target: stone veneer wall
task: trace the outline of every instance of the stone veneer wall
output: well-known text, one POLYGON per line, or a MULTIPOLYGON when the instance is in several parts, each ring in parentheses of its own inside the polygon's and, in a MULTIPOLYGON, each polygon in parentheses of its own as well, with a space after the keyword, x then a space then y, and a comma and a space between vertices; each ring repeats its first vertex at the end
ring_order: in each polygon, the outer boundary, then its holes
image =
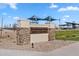
POLYGON ((48 33, 49 41, 54 40, 55 40, 55 28, 50 28, 49 32, 48 33))
POLYGON ((23 45, 31 43, 30 42, 30 28, 20 28, 18 29, 17 30, 17 45, 23 45))

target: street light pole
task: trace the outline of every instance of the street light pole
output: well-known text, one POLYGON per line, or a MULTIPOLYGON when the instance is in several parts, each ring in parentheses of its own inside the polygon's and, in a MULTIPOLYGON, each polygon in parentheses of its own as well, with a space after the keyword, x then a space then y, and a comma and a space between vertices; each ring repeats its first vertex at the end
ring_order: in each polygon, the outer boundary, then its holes
POLYGON ((48 33, 49 37, 48 35, 49 39, 50 42, 50 21, 51 19, 49 17, 48 21, 48 25, 49 25, 48 29, 48 33))
POLYGON ((3 37, 3 17, 2 15, 1 24, 1 37, 3 37))
POLYGON ((60 18, 59 20, 59 31, 60 29, 60 18))

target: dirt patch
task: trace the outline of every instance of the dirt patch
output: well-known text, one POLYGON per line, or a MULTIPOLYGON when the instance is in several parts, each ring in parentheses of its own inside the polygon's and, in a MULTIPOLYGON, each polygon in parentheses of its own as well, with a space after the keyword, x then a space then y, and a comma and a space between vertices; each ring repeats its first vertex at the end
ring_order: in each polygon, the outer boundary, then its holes
POLYGON ((34 48, 32 48, 32 44, 22 45, 17 45, 16 38, 16 34, 15 33, 17 32, 11 31, 6 31, 2 34, 6 37, 1 39, 0 37, 0 48, 9 49, 22 50, 33 51, 46 52, 54 50, 58 48, 60 48, 64 46, 66 46, 70 44, 77 42, 75 41, 71 41, 57 40, 49 41, 37 43, 34 43, 34 48))

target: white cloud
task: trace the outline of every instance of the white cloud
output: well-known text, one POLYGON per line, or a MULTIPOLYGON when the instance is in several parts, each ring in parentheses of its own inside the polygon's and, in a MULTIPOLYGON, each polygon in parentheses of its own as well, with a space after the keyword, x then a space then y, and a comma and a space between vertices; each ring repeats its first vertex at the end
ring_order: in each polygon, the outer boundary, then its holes
POLYGON ((3 14, 2 12, 2 15, 6 15, 8 14, 4 12, 3 14))
POLYGON ((8 6, 13 9, 15 10, 19 9, 17 7, 17 3, 0 3, 0 9, 3 9, 7 7, 8 6))
POLYGON ((20 19, 21 18, 17 16, 15 17, 12 18, 16 20, 20 19))
POLYGON ((68 15, 64 15, 63 17, 67 18, 71 16, 68 15))
POLYGON ((13 16, 8 16, 10 18, 13 16))
POLYGON ((15 3, 8 3, 9 7, 15 10, 17 9, 17 4, 15 3))
POLYGON ((49 8, 58 8, 58 5, 55 5, 54 3, 50 5, 49 8))
POLYGON ((64 17, 62 20, 66 20, 64 17))
POLYGON ((71 17, 69 15, 65 15, 62 17, 62 21, 63 19, 65 22, 66 18, 67 18, 71 17))
POLYGON ((57 11, 79 11, 79 7, 69 6, 68 6, 64 8, 61 8, 57 11))

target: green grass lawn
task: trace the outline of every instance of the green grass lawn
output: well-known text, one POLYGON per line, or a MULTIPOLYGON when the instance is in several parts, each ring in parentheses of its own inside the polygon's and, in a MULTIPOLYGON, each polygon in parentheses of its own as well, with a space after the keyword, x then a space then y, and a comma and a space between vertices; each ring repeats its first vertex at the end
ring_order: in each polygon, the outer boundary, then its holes
POLYGON ((59 40, 72 40, 79 41, 79 30, 65 30, 63 31, 56 31, 56 39, 59 40))

